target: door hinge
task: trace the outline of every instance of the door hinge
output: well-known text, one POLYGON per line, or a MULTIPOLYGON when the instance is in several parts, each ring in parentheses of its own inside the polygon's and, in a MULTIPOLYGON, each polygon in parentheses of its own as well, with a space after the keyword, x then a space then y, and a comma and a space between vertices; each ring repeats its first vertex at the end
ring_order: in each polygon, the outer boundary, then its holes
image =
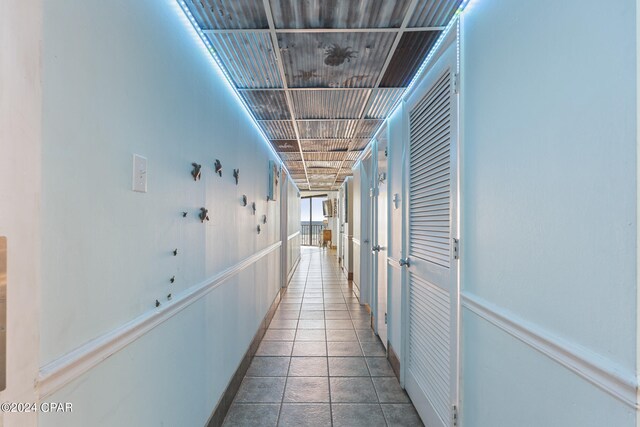
POLYGON ((452 405, 452 426, 454 426, 454 427, 458 425, 458 412, 457 405, 452 405))
POLYGON ((457 260, 459 259, 459 239, 453 238, 452 239, 452 246, 453 258, 457 260))
POLYGON ((453 92, 454 94, 458 94, 459 92, 459 73, 454 73, 452 77, 453 92))
POLYGON ((387 324, 388 320, 388 316, 386 312, 384 315, 384 323, 387 324))

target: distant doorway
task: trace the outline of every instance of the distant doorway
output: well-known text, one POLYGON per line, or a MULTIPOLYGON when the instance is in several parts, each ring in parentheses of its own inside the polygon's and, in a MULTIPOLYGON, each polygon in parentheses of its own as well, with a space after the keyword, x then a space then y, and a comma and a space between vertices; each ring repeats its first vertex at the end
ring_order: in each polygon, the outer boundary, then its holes
POLYGON ((317 195, 301 198, 301 244, 304 246, 321 246, 323 242, 323 231, 327 228, 326 211, 325 203, 328 199, 326 194, 324 195, 317 195))

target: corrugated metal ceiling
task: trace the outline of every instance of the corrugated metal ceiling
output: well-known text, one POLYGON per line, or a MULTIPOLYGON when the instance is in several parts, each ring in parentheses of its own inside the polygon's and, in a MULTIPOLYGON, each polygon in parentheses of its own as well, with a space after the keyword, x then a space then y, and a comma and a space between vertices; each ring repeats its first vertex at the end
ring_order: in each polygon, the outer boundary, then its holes
POLYGON ((380 85, 382 87, 404 87, 408 85, 426 56, 437 40, 440 32, 408 32, 403 34, 380 85))
POLYGON ((348 152, 306 152, 304 155, 307 162, 312 161, 340 161, 344 160, 347 156, 348 152))
POLYGON ((304 90, 292 92, 294 108, 294 112, 297 119, 360 119, 359 115, 367 100, 369 94, 369 90, 328 90, 324 91, 304 90))
POLYGON ((371 97, 371 101, 366 112, 365 118, 370 119, 385 119, 391 112, 391 108, 398 102, 404 91, 404 89, 398 88, 380 88, 375 90, 371 97))
POLYGON ((336 139, 334 140, 300 140, 303 152, 309 151, 314 152, 345 152, 348 150, 352 140, 344 140, 336 139))
POLYGON ((189 6, 197 21, 201 29, 264 29, 269 28, 267 17, 261 0, 189 0, 189 6))
POLYGON ((299 152, 300 150, 299 145, 297 140, 293 139, 294 140, 273 140, 271 141, 277 152, 299 152))
POLYGON ((282 88, 283 84, 273 52, 273 46, 269 35, 265 33, 244 32, 242 33, 209 33, 208 36, 214 48, 229 73, 237 88, 282 88))
POLYGON ((325 120, 321 121, 298 121, 298 127, 300 134, 300 138, 307 139, 349 139, 353 137, 358 124, 358 120, 348 120, 336 121, 325 120))
POLYGON ((277 35, 283 60, 283 64, 289 87, 298 88, 320 87, 327 88, 360 88, 373 87, 382 71, 385 60, 390 51, 396 36, 392 33, 285 33, 277 35))
POLYGON ((399 28, 406 12, 409 2, 408 0, 394 0, 390 1, 372 0, 277 0, 271 0, 271 6, 276 28, 399 28))
POLYGON ((413 14, 408 27, 426 27, 445 26, 453 16, 456 11, 461 5, 463 0, 442 0, 438 1, 419 1, 413 14))
POLYGON ((284 91, 268 91, 243 91, 242 95, 258 120, 290 120, 291 116, 288 107, 284 91))
POLYGON ((292 121, 262 121, 258 122, 265 132, 268 138, 272 140, 289 139, 296 139, 296 136, 292 121))
POLYGON ((289 169, 300 188, 307 188, 307 182, 314 189, 332 188, 350 174, 353 163, 396 104, 440 34, 440 30, 453 17, 463 0, 417 0, 414 8, 410 0, 187 0, 187 6, 210 41, 229 76, 289 169))

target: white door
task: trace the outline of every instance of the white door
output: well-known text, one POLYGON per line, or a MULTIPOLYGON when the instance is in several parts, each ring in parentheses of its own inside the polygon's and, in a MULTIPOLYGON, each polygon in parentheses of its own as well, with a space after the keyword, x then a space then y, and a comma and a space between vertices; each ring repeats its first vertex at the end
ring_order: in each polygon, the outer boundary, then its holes
POLYGON ((385 135, 386 130, 382 130, 379 135, 381 135, 377 142, 377 154, 376 158, 377 168, 377 174, 374 178, 374 199, 373 208, 375 213, 373 225, 374 229, 374 243, 372 247, 372 251, 374 255, 374 263, 373 277, 375 281, 376 303, 376 331, 386 349, 387 346, 387 259, 388 251, 387 228, 388 223, 387 218, 387 141, 385 135))
POLYGON ((407 296, 408 329, 405 341, 405 387, 426 425, 434 427, 452 426, 453 407, 458 401, 458 327, 459 300, 456 245, 452 238, 457 237, 457 96, 454 92, 456 63, 456 50, 454 42, 439 59, 407 103, 409 128, 408 189, 408 202, 405 252, 409 263, 406 273, 407 296))

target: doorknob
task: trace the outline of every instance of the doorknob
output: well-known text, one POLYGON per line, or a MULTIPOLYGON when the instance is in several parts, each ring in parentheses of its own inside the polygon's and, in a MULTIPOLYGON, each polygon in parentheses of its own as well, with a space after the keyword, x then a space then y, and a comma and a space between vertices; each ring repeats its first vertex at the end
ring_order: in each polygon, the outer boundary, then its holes
POLYGON ((401 259, 399 260, 399 264, 402 268, 402 266, 410 267, 410 262, 409 258, 405 258, 407 259, 401 259))
POLYGON ((372 248, 372 252, 378 252, 382 249, 380 245, 374 245, 372 248))

